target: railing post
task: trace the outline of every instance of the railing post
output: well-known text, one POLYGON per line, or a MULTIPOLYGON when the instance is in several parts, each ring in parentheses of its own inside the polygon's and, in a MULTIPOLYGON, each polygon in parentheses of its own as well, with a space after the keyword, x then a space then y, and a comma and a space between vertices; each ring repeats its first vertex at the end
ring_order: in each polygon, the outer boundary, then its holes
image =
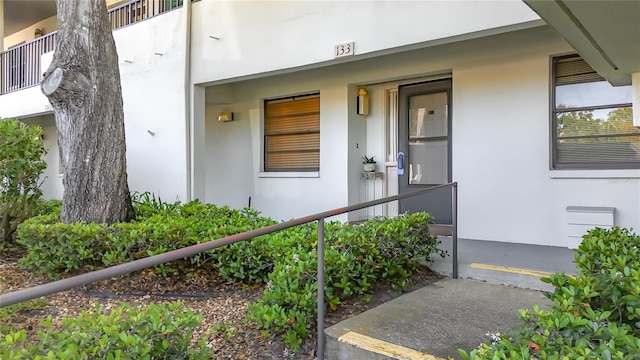
POLYGON ((452 241, 453 251, 452 266, 453 264, 452 276, 455 280, 458 278, 458 260, 457 227, 457 202, 458 198, 457 187, 457 183, 453 183, 452 188, 452 241))
POLYGON ((317 343, 316 359, 320 360, 324 360, 324 312, 325 308, 324 303, 324 217, 318 219, 318 230, 317 251, 318 255, 317 270, 317 343))

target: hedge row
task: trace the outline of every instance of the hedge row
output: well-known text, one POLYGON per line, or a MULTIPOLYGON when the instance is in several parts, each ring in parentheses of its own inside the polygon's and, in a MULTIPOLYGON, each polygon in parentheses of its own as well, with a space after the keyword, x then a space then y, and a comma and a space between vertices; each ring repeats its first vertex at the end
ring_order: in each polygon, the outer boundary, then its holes
MULTIPOLYGON (((19 261, 21 267, 37 273, 58 277, 71 273, 91 270, 121 263, 277 223, 250 209, 236 210, 195 201, 182 205, 161 202, 148 197, 138 199, 135 205, 139 217, 134 222, 109 225, 79 223, 63 224, 57 222, 57 213, 32 218, 21 224, 18 230, 18 242, 26 247, 27 255, 19 261)), ((247 283, 266 283, 264 296, 250 307, 248 318, 272 334, 284 334, 286 344, 295 350, 315 326, 317 286, 317 223, 312 223, 284 230, 159 266, 155 270, 166 276, 198 269, 205 269, 218 274, 224 278, 247 283)), ((445 252, 437 248, 439 242, 436 237, 429 234, 430 215, 423 212, 389 219, 376 219, 357 225, 329 222, 325 223, 325 279, 326 283, 325 300, 329 311, 337 309, 343 299, 368 291, 376 283, 386 282, 401 287, 415 269, 420 256, 429 260, 433 254, 445 257, 445 252)))

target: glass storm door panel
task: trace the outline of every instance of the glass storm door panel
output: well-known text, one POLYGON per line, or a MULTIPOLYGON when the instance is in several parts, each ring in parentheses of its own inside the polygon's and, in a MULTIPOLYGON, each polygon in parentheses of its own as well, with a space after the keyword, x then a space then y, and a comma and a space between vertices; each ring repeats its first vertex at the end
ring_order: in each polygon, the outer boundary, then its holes
MULTIPOLYGON (((444 184, 451 182, 451 144, 450 140, 451 126, 451 79, 399 87, 399 114, 398 118, 399 148, 405 155, 405 165, 404 174, 399 175, 399 192, 404 193, 418 190, 427 187, 444 184)), ((419 196, 400 200, 400 212, 408 212, 427 211, 433 215, 435 223, 444 224, 451 224, 451 192, 449 188, 441 189, 419 196)))

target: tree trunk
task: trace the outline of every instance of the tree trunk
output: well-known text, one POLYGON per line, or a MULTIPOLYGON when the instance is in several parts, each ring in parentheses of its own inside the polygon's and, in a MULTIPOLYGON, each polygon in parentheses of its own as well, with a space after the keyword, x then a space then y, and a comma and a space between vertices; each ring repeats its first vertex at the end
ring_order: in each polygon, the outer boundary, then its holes
POLYGON ((61 221, 67 223, 78 221, 105 223, 128 221, 134 216, 127 181, 123 105, 117 52, 104 0, 56 0, 58 25, 56 49, 52 62, 41 85, 42 92, 47 96, 54 110, 58 137, 58 143, 61 153, 64 191, 61 221))

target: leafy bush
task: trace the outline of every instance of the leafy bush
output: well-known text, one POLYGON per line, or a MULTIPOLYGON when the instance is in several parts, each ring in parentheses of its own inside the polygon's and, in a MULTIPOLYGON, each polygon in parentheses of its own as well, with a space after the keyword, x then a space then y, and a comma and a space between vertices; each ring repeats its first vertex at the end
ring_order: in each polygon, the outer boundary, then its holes
MULTIPOLYGON (((59 223, 57 213, 33 217, 21 224, 18 229, 17 242, 26 247, 27 255, 20 260, 20 267, 38 274, 45 274, 52 278, 57 278, 62 274, 81 270, 86 271, 113 265, 224 237, 275 223, 272 219, 259 217, 257 212, 251 209, 235 210, 194 201, 184 205, 158 212, 128 223, 104 224, 87 224, 82 222, 69 224, 59 223)), ((197 254, 193 258, 157 266, 157 271, 167 274, 173 274, 182 269, 194 267, 214 269, 217 263, 215 259, 219 252, 212 251, 206 254, 197 254)))
MULTIPOLYGON (((344 299, 367 292, 375 283, 388 282, 403 287, 418 263, 417 256, 429 258, 432 254, 445 255, 437 246, 439 242, 436 236, 429 235, 428 228, 431 218, 427 213, 403 214, 395 218, 367 221, 361 226, 326 223, 325 274, 325 303, 329 311, 335 311, 344 299)), ((265 330, 283 334, 286 345, 296 350, 314 325, 317 314, 317 233, 315 224, 309 224, 303 234, 307 237, 298 237, 285 230, 279 233, 287 242, 277 257, 262 298, 249 306, 248 318, 265 330)), ((296 227, 291 231, 302 231, 296 227)))
POLYGON ((39 177, 47 166, 42 158, 46 152, 44 148, 42 137, 42 128, 35 126, 29 126, 17 120, 9 119, 0 119, 0 147, 0 241, 10 241, 19 223, 33 215, 37 207, 37 201, 42 195, 40 188, 39 177))
MULTIPOLYGON (((153 197, 143 196, 135 202, 140 217, 133 222, 108 225, 79 223, 71 224, 58 223, 54 214, 35 217, 24 222, 18 229, 18 242, 27 248, 28 254, 19 262, 22 268, 55 277, 68 272, 84 271, 108 266, 274 224, 273 220, 259 216, 258 212, 250 209, 236 210, 193 202, 185 204, 165 204, 153 197)), ((265 330, 284 335, 287 345, 296 349, 308 333, 316 319, 317 273, 317 223, 310 223, 220 248, 179 261, 161 265, 155 269, 166 276, 196 268, 204 268, 226 279, 248 283, 266 283, 267 287, 262 298, 250 307, 249 319, 265 330)), ((375 283, 386 282, 401 288, 416 267, 420 255, 429 260, 432 254, 445 255, 438 247, 437 237, 429 234, 430 215, 423 212, 389 219, 376 219, 357 225, 329 222, 325 224, 326 245, 325 250, 325 302, 329 310, 336 310, 344 299, 367 292, 375 283)))
POLYGON ((202 316, 184 308, 180 302, 160 305, 151 304, 143 308, 123 304, 106 314, 98 303, 91 311, 84 311, 76 318, 64 318, 55 324, 50 316, 41 323, 46 330, 38 332, 39 341, 29 341, 24 330, 0 335, 0 358, 9 360, 28 359, 200 359, 210 359, 214 357, 212 350, 201 341, 196 344, 192 344, 193 329, 200 324, 202 316))
POLYGON ((640 237, 625 229, 617 227, 609 230, 597 228, 589 231, 576 251, 575 260, 579 274, 574 278, 561 274, 555 274, 542 280, 553 285, 556 291, 547 295, 552 301, 550 310, 541 310, 535 305, 532 312, 525 309, 519 311, 523 325, 521 329, 469 353, 460 350, 461 355, 466 358, 479 359, 637 359, 640 352, 640 237))
POLYGON ((133 205, 135 209, 136 216, 139 218, 145 218, 161 212, 169 212, 177 210, 180 206, 180 202, 169 203, 164 201, 158 196, 152 193, 146 192, 142 193, 134 192, 131 195, 133 205))
POLYGON ((61 200, 54 199, 48 200, 39 199, 36 203, 35 209, 34 216, 41 215, 45 215, 54 214, 57 216, 59 216, 61 210, 62 204, 61 200))

